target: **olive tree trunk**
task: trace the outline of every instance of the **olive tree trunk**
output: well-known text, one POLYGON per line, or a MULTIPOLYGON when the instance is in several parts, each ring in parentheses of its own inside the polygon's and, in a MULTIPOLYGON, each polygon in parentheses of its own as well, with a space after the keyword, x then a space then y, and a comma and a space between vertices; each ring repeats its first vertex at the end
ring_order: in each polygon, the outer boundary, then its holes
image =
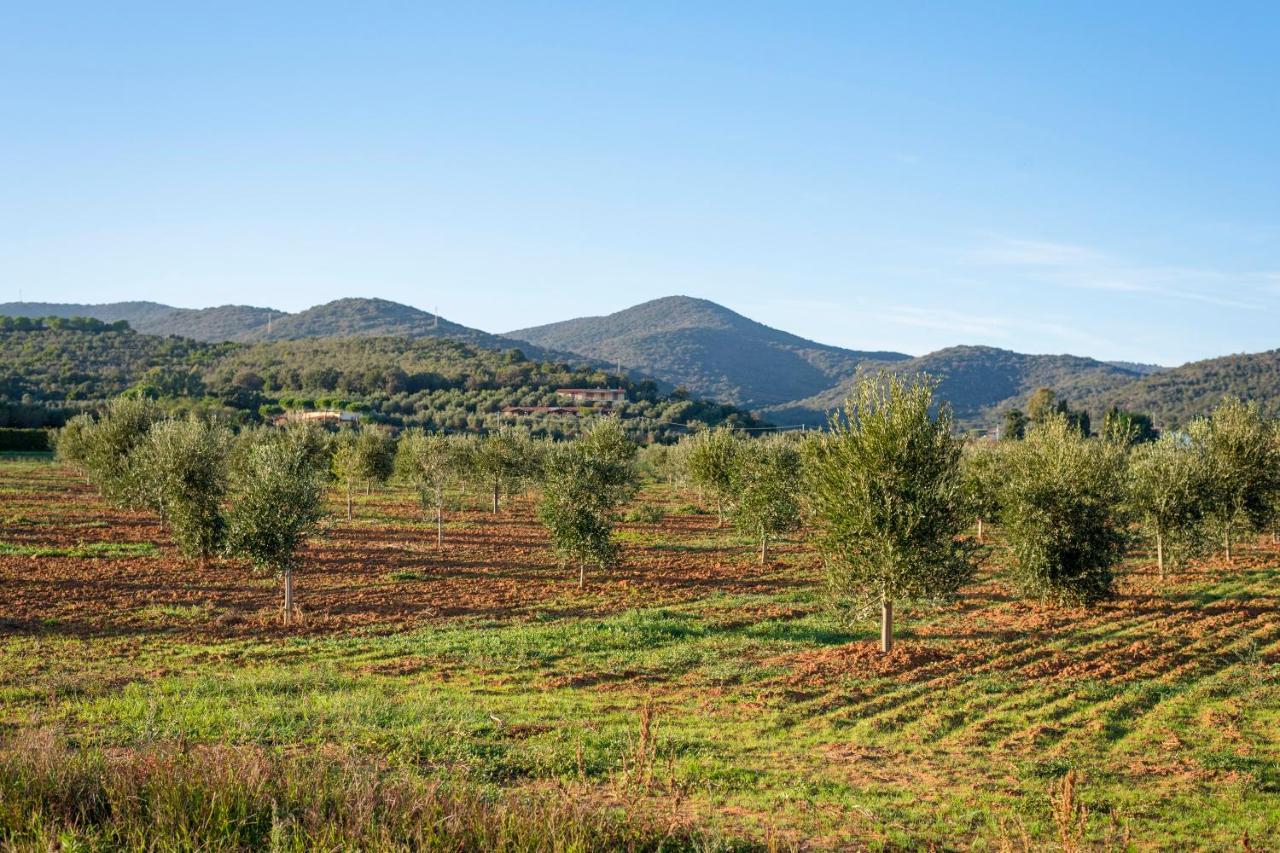
POLYGON ((292 625, 293 617, 293 580, 291 567, 284 570, 284 602, 283 621, 286 626, 292 625))
POLYGON ((1159 576, 1161 580, 1165 580, 1165 564, 1164 557, 1163 536, 1162 532, 1157 531, 1156 536, 1156 542, 1157 560, 1159 576))
POLYGON ((982 545, 984 541, 984 524, 983 520, 980 516, 977 520, 977 542, 982 545))
POLYGON ((348 479, 346 485, 346 516, 348 521, 352 520, 352 483, 350 479, 348 479))
POLYGON ((437 488, 436 499, 436 516, 437 538, 437 548, 442 550, 443 544, 443 524, 442 520, 443 512, 443 489, 437 488))
POLYGON ((493 485, 492 502, 492 513, 496 515, 499 511, 500 485, 496 479, 493 485))
POLYGON ((882 598, 881 617, 881 649, 882 653, 888 653, 892 650, 893 644, 893 602, 886 597, 882 598))
POLYGON ((759 558, 759 562, 762 566, 766 564, 768 559, 768 533, 761 529, 761 544, 759 558))

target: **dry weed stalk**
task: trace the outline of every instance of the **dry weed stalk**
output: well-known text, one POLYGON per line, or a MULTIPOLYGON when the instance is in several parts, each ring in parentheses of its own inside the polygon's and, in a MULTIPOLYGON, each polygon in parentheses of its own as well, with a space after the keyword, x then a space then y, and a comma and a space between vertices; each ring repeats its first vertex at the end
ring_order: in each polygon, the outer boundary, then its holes
POLYGON ((1060 846, 1065 853, 1073 853, 1084 848, 1088 817, 1088 809, 1078 798, 1077 786, 1078 778, 1075 769, 1070 769, 1062 779, 1056 795, 1051 797, 1053 805, 1052 812, 1053 819, 1057 828, 1060 846))

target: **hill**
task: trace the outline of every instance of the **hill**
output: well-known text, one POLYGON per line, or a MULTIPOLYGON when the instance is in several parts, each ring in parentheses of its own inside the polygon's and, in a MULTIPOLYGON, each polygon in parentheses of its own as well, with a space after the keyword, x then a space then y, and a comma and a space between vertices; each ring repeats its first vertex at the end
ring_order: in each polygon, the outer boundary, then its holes
POLYGON ((864 363, 902 361, 909 357, 900 353, 853 351, 818 343, 760 324, 713 302, 684 296, 673 296, 647 302, 604 317, 586 317, 506 333, 506 337, 620 364, 701 395, 747 408, 765 408, 817 394, 854 375, 864 363))
POLYGON ((41 318, 46 317, 87 317, 111 323, 123 320, 140 333, 156 335, 176 335, 202 341, 223 341, 243 338, 259 327, 265 327, 269 319, 288 316, 283 312, 274 309, 249 306, 228 305, 199 309, 178 308, 154 302, 137 301, 97 304, 18 302, 0 304, 0 316, 41 318))
MULTIPOLYGON (((1141 375, 1134 370, 1082 357, 1067 355, 1028 355, 992 347, 958 346, 886 365, 868 365, 869 370, 881 366, 903 375, 926 373, 939 381, 938 396, 952 407, 958 426, 965 428, 995 427, 1006 409, 1024 404, 1028 396, 1038 388, 1049 387, 1073 402, 1092 397, 1139 381, 1141 375)), ((822 423, 825 413, 843 404, 854 378, 822 393, 789 405, 764 409, 770 420, 791 423, 822 423)))
POLYGON ((1137 381, 1116 388, 1101 390, 1083 398, 1082 402, 1093 411, 1100 412, 1113 405, 1127 410, 1150 413, 1158 427, 1175 428, 1184 426, 1196 417, 1206 415, 1227 395, 1254 400, 1270 415, 1280 415, 1280 349, 1260 353, 1232 355, 1191 363, 1144 377, 1137 381))
POLYGON ((378 298, 344 298, 310 308, 294 314, 283 315, 273 321, 270 328, 260 326, 235 338, 244 341, 289 340, 308 338, 386 337, 443 338, 462 341, 486 348, 501 350, 519 347, 518 343, 502 337, 458 324, 410 306, 378 298))
POLYGON ((356 410, 383 424, 451 430, 478 430, 518 421, 538 434, 571 434, 580 422, 573 415, 508 417, 500 413, 504 406, 543 406, 557 403, 556 388, 607 385, 627 389, 629 402, 620 408, 630 430, 642 439, 674 437, 690 423, 756 425, 755 419, 729 405, 663 393, 657 382, 612 375, 588 364, 532 359, 514 350, 499 351, 445 338, 372 337, 308 338, 257 343, 203 342, 172 336, 142 335, 125 325, 86 320, 0 318, 0 401, 7 401, 8 416, 29 418, 33 425, 55 424, 82 408, 128 391, 183 407, 220 407, 246 421, 287 408, 338 408, 356 410))

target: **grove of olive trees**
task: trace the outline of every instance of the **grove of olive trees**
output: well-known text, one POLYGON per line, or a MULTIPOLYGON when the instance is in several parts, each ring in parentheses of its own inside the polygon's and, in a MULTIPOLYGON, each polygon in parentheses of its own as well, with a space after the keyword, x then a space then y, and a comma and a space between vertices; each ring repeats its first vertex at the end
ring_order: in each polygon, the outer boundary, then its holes
POLYGON ((240 429, 198 416, 166 417, 143 399, 114 400, 99 414, 73 417, 56 436, 56 454, 117 506, 154 512, 183 556, 202 566, 221 554, 282 576, 285 621, 294 619, 293 581, 305 540, 323 528, 324 498, 331 478, 345 491, 346 515, 351 519, 354 489, 396 477, 434 520, 436 548, 444 548, 444 514, 451 492, 469 487, 482 493, 494 513, 504 497, 534 489, 536 514, 561 562, 575 564, 581 588, 589 565, 605 570, 619 558, 614 516, 636 493, 642 474, 671 488, 694 484, 741 533, 758 543, 758 561, 767 563, 772 540, 800 531, 822 558, 831 602, 853 616, 879 609, 882 651, 892 650, 894 605, 951 598, 975 574, 978 546, 996 525, 996 547, 1008 552, 1007 577, 1026 596, 1061 604, 1088 605, 1112 594, 1118 565, 1136 540, 1149 543, 1161 578, 1217 540, 1228 556, 1239 535, 1275 530, 1280 504, 1280 431, 1252 405, 1229 399, 1187 432, 1144 441, 1113 412, 1101 439, 1085 434, 1086 422, 1048 394, 1037 395, 1019 441, 965 443, 954 435, 948 409, 935 406, 931 380, 883 375, 862 380, 823 433, 750 437, 723 428, 695 433, 672 447, 646 447, 641 460, 617 416, 587 419, 577 440, 546 443, 514 429, 473 436, 407 430, 398 437, 369 428, 329 433, 311 424, 240 429))

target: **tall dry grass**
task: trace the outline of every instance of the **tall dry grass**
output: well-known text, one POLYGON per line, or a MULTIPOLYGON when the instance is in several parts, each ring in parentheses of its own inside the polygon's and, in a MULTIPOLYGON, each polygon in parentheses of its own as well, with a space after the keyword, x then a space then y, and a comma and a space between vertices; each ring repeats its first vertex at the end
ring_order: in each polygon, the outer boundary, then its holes
POLYGON ((468 783, 430 780, 351 753, 333 751, 294 754, 248 747, 168 745, 117 751, 75 749, 55 735, 40 732, 0 748, 0 847, 16 850, 85 849, 240 850, 488 850, 503 851, 706 850, 725 846, 694 831, 684 820, 659 816, 638 802, 602 801, 584 787, 551 786, 519 792, 487 790, 468 783))

